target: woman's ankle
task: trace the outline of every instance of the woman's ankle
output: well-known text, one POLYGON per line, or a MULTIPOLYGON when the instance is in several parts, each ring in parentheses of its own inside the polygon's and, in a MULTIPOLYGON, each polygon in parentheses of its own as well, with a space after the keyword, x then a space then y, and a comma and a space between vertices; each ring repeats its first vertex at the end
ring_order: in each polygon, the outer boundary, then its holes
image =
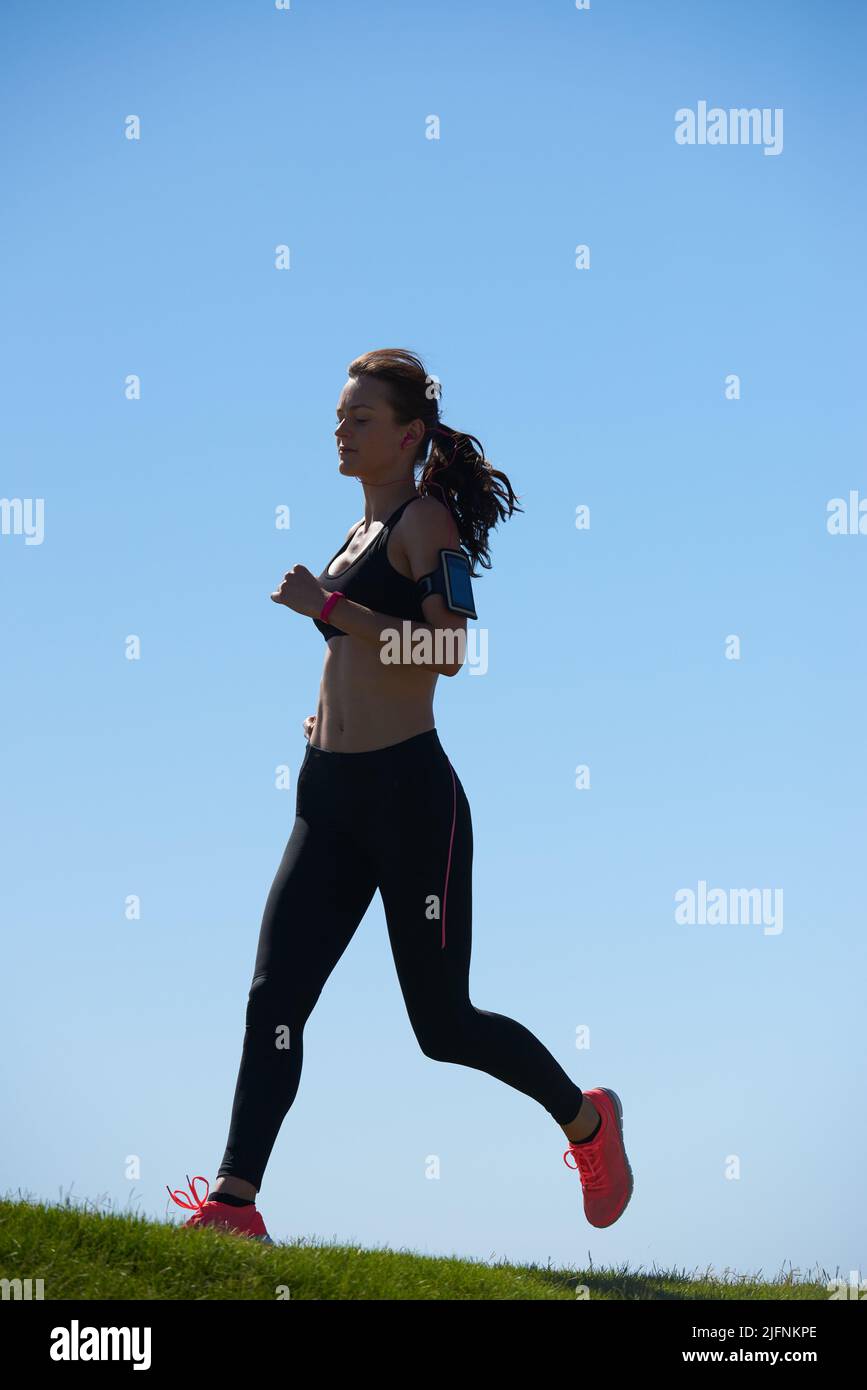
POLYGON ((580 1142, 584 1140, 598 1127, 601 1117, 598 1111, 591 1101, 585 1097, 575 1119, 571 1122, 561 1127, 567 1138, 572 1142, 580 1142))
POLYGON ((213 1191, 214 1195, 218 1193, 235 1196, 254 1202, 258 1191, 253 1184, 245 1180, 229 1175, 225 1175, 217 1178, 213 1191))

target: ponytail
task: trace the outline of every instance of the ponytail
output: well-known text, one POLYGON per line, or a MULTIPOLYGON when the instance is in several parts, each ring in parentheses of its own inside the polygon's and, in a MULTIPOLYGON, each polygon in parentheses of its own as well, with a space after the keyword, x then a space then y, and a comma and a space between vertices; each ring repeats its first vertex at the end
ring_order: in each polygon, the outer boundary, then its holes
POLYGON ((488 532, 501 521, 510 517, 515 510, 521 510, 508 477, 494 468, 484 455, 483 447, 475 436, 452 429, 438 420, 428 427, 426 438, 430 440, 430 450, 424 462, 418 486, 421 494, 434 495, 449 508, 457 527, 461 545, 470 553, 473 568, 478 562, 490 570, 488 532))

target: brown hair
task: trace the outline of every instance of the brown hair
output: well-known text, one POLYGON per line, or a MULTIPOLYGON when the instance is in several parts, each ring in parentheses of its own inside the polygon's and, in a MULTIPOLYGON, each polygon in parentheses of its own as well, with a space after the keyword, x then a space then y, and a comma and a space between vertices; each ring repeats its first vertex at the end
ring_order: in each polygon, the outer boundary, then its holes
POLYGON ((363 354, 349 363, 348 374, 351 379, 367 376, 386 382, 395 419, 401 425, 420 418, 427 428, 412 463, 423 467, 418 484, 419 493, 435 495, 449 507, 457 526, 462 547, 470 554, 472 568, 478 561, 489 570, 488 531, 521 508, 507 476, 491 466, 477 437, 445 426, 439 415, 440 384, 428 373, 419 357, 404 349, 378 349, 363 354))

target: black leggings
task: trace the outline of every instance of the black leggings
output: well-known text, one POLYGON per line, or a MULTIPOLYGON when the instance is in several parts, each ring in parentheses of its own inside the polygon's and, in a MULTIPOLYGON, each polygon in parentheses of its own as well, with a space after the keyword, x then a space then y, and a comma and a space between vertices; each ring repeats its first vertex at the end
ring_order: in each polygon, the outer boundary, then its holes
POLYGON ((482 1070, 538 1101, 559 1125, 571 1122, 582 1106, 583 1094, 543 1044, 525 1027, 507 1016, 474 1008, 468 990, 471 943, 473 834, 468 799, 434 728, 385 748, 357 753, 326 751, 309 743, 297 782, 296 820, 266 903, 246 1013, 246 1028, 227 1145, 217 1176, 232 1175, 259 1187, 282 1121, 295 1099, 303 1065, 303 1029, 331 972, 349 944, 376 891, 380 890, 399 982, 415 1036, 425 1056, 482 1070))

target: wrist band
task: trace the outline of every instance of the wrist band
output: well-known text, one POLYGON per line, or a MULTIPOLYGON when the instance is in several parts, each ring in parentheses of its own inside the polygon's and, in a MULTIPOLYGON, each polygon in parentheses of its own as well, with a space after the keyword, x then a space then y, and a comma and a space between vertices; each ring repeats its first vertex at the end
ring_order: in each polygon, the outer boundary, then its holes
POLYGON ((336 591, 330 594, 323 607, 319 616, 319 620, 323 622, 327 620, 328 616, 335 605, 340 599, 346 597, 343 593, 336 591))

